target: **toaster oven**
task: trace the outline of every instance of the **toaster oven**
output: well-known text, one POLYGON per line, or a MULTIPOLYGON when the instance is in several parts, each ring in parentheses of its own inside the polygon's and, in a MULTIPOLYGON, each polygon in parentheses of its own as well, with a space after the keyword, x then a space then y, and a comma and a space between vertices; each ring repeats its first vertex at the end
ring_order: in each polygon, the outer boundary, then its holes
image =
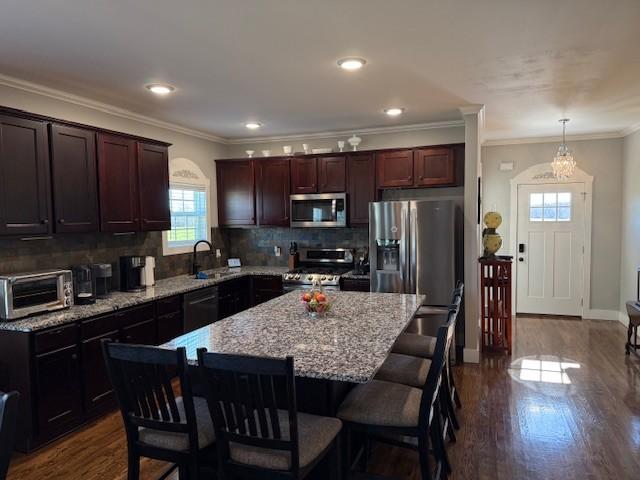
POLYGON ((67 308, 73 305, 73 285, 72 274, 70 270, 51 270, 0 276, 0 320, 13 320, 35 314, 67 308))

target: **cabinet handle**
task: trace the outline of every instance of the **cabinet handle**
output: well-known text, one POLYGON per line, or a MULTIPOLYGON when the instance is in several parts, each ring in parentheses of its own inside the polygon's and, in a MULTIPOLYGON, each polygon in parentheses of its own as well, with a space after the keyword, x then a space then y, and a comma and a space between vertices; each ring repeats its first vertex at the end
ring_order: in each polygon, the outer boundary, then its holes
POLYGON ((41 222, 41 224, 45 225, 49 223, 49 220, 47 219, 42 219, 41 222))
POLYGON ((78 355, 74 353, 74 354, 71 355, 71 359, 74 361, 76 361, 78 359, 78 355))
POLYGON ((65 220, 64 219, 60 219, 59 218, 58 223, 63 224, 65 223, 65 220))

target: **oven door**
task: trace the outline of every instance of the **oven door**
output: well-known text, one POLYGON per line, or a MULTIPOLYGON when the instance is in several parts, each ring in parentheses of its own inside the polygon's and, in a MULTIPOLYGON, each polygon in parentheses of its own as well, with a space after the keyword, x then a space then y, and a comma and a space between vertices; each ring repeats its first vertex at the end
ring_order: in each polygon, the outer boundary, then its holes
POLYGON ((332 193, 328 194, 298 194, 290 196, 291 227, 346 227, 346 193, 341 193, 337 194, 332 193))

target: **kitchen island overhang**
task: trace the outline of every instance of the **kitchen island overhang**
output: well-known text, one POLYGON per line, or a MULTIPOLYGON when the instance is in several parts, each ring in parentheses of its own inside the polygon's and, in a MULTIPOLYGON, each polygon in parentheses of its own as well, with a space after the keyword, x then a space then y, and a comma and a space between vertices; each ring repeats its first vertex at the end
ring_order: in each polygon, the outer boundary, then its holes
POLYGON ((424 300, 423 295, 388 293, 351 292, 336 291, 329 293, 332 309, 326 316, 312 319, 304 311, 301 299, 302 291, 294 291, 287 294, 176 338, 161 347, 171 349, 185 346, 189 362, 196 363, 198 348, 205 348, 211 352, 281 358, 294 356, 296 377, 302 378, 352 383, 366 383, 372 379, 387 357, 396 339, 410 323, 415 313, 424 300))

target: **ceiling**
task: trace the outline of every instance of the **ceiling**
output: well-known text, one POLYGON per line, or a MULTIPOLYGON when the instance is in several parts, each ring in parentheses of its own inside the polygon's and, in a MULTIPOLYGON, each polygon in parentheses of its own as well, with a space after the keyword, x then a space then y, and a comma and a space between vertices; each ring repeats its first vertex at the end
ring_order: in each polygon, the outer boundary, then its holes
POLYGON ((485 103, 486 139, 558 135, 558 118, 570 116, 569 133, 586 134, 622 131, 640 123, 640 2, 636 0, 549 0, 527 1, 503 0, 448 0, 322 0, 301 2, 297 0, 91 0, 48 0, 44 2, 4 0, 0 20, 0 73, 96 100, 151 117, 229 139, 333 131, 457 120, 461 118, 458 107, 485 103), (362 56, 369 62, 360 72, 344 72, 335 63, 344 56, 362 56), (166 98, 155 97, 142 87, 156 81, 172 83, 178 90, 166 98), (381 110, 395 105, 407 108, 400 118, 387 118, 381 110), (253 133, 243 127, 246 120, 259 120, 265 126, 253 133))

